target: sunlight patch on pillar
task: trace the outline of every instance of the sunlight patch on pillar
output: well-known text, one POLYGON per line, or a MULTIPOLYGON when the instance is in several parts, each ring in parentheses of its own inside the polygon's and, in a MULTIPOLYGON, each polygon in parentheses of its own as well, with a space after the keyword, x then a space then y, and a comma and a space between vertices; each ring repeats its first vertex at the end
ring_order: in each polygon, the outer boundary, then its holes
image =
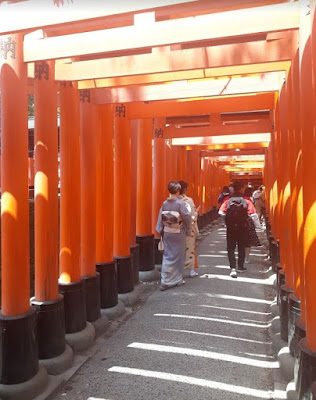
POLYGON ((35 188, 35 198, 38 196, 42 196, 44 199, 48 201, 48 179, 47 175, 40 171, 36 173, 35 178, 34 186, 35 188))
POLYGON ((4 192, 1 197, 1 215, 3 216, 6 214, 8 214, 16 220, 18 219, 18 203, 16 199, 12 194, 8 192, 4 192))

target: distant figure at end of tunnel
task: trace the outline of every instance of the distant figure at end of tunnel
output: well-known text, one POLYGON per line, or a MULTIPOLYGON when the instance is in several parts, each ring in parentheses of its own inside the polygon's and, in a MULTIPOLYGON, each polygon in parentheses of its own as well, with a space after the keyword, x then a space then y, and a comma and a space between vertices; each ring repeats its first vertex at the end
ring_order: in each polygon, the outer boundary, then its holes
POLYGON ((189 205, 179 198, 180 194, 181 186, 178 182, 171 181, 168 185, 170 196, 164 201, 160 210, 156 227, 156 230, 163 238, 164 249, 161 273, 161 284, 160 289, 165 290, 171 287, 182 285, 184 283, 183 277, 186 253, 186 236, 190 236, 192 223, 191 210, 189 205))
POLYGON ((244 181, 235 181, 233 184, 234 191, 229 199, 226 199, 223 203, 219 211, 219 215, 224 215, 227 228, 227 243, 228 257, 231 269, 230 276, 237 279, 235 252, 236 244, 238 247, 238 271, 243 272, 247 269, 244 267, 245 255, 245 250, 248 238, 248 231, 247 227, 248 219, 248 208, 254 205, 245 199, 243 194, 245 187, 244 181))

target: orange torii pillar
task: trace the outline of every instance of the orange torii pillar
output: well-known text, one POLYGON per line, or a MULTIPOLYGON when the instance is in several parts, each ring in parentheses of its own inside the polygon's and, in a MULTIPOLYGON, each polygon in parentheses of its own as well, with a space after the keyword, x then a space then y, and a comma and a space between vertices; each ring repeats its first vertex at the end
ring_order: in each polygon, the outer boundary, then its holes
MULTIPOLYGON (((0 315, 0 333, 1 355, 0 384, 4 386, 0 390, 0 395, 7 395, 6 385, 20 384, 26 382, 35 377, 41 381, 36 385, 34 396, 38 394, 47 382, 47 375, 44 368, 39 368, 36 335, 36 311, 34 307, 30 307, 29 228, 28 169, 28 144, 27 131, 28 127, 27 70, 26 65, 23 61, 23 34, 14 34, 13 35, 0 37, 0 78, 1 100, 1 183, 2 194, 1 201, 1 219, 2 277, 1 281, 2 297, 2 307, 0 315)), ((15 394, 22 396, 16 387, 11 393, 13 399, 15 394)), ((22 391, 28 391, 24 384, 22 391)))
POLYGON ((157 279, 159 274, 155 267, 155 243, 154 236, 152 232, 152 150, 153 128, 153 120, 149 118, 141 120, 141 123, 137 138, 138 149, 137 154, 137 202, 136 225, 136 240, 139 245, 139 265, 140 277, 143 281, 157 279))
POLYGON ((297 51, 293 60, 290 72, 290 80, 288 80, 289 89, 291 92, 291 96, 289 106, 289 112, 292 116, 292 125, 293 131, 289 138, 290 166, 290 174, 292 195, 291 202, 292 213, 291 228, 291 237, 293 249, 293 261, 294 283, 294 293, 290 294, 289 299, 289 330, 288 341, 291 354, 294 356, 296 342, 295 337, 300 335, 294 333, 300 331, 305 332, 305 308, 304 285, 304 275, 301 279, 301 271, 304 264, 303 251, 303 228, 302 181, 301 148, 300 110, 299 91, 299 52, 297 51))
POLYGON ((81 179, 80 185, 81 197, 81 253, 80 262, 81 278, 84 282, 85 292, 86 314, 88 322, 92 323, 98 335, 102 334, 106 330, 107 324, 105 317, 101 317, 100 306, 100 276, 96 269, 96 179, 97 141, 98 133, 100 130, 100 122, 97 116, 97 111, 96 107, 93 103, 93 92, 89 90, 80 90, 80 145, 81 179))
POLYGON ((142 120, 138 119, 138 120, 130 120, 131 136, 131 219, 130 242, 131 246, 130 247, 132 258, 134 277, 134 284, 137 284, 139 281, 139 245, 136 241, 136 227, 137 205, 137 168, 138 146, 138 132, 141 127, 142 120))
POLYGON ((59 289, 64 296, 65 314, 66 340, 74 349, 91 346, 94 338, 94 327, 89 323, 87 323, 86 312, 86 305, 84 281, 81 279, 80 262, 81 229, 80 206, 80 125, 79 102, 79 93, 75 85, 71 82, 61 83, 60 92, 60 209, 60 266, 59 289), (91 332, 91 340, 86 342, 86 333, 91 332))
MULTIPOLYGON (((282 168, 282 173, 280 177, 280 184, 283 192, 281 208, 282 208, 280 221, 281 219, 280 231, 282 234, 280 237, 281 254, 282 256, 281 261, 285 275, 285 284, 280 287, 280 309, 281 331, 281 338, 286 341, 288 340, 288 324, 289 320, 288 305, 288 296, 293 293, 294 287, 293 254, 293 244, 291 238, 291 197, 290 164, 289 137, 293 135, 292 126, 291 114, 289 114, 289 106, 291 93, 289 89, 290 85, 284 83, 281 89, 279 101, 280 123, 280 152, 282 168), (288 152, 283 150, 288 148, 288 152)), ((294 324, 291 326, 294 328, 294 324)))
POLYGON ((35 191, 35 297, 31 300, 32 304, 37 310, 37 329, 39 356, 49 373, 54 375, 59 374, 71 366, 72 360, 72 351, 70 347, 66 349, 65 330, 64 300, 58 289, 59 264, 58 260, 59 220, 58 209, 58 139, 57 116, 57 89, 54 80, 54 61, 35 63, 35 76, 34 85, 35 107, 35 191), (56 358, 64 353, 62 357, 56 358))
POLYGON ((134 280, 133 267, 130 248, 131 202, 131 150, 130 127, 130 122, 127 116, 126 104, 115 104, 114 131, 114 249, 113 251, 117 266, 118 288, 118 293, 121 294, 132 292, 134 288, 134 280))
POLYGON ((178 180, 182 180, 185 181, 187 180, 186 175, 187 157, 187 152, 185 147, 183 146, 178 146, 178 180))
POLYGON ((155 118, 153 128, 154 134, 153 157, 153 182, 152 186, 153 190, 152 197, 152 232, 155 237, 155 264, 160 265, 162 264, 162 252, 158 250, 158 244, 160 240, 160 236, 157 232, 155 228, 157 223, 159 212, 163 202, 166 198, 165 193, 166 182, 165 181, 165 141, 164 136, 165 122, 165 118, 155 118))
POLYGON ((98 111, 100 123, 100 129, 97 130, 97 149, 96 158, 97 162, 96 189, 96 269, 100 275, 100 303, 101 309, 111 309, 118 305, 117 275, 116 270, 116 265, 113 256, 113 241, 114 219, 114 155, 113 151, 114 131, 113 127, 114 113, 113 105, 100 105, 98 111))
POLYGON ((165 177, 165 182, 164 189, 165 197, 167 197, 169 196, 168 187, 168 183, 172 180, 171 175, 171 151, 171 145, 170 145, 168 140, 166 140, 165 143, 165 169, 164 173, 165 177))
POLYGON ((301 8, 299 61, 300 105, 300 117, 302 133, 303 206, 304 222, 304 260, 306 331, 306 337, 299 342, 299 368, 296 386, 299 399, 308 398, 311 384, 316 378, 316 292, 315 288, 316 276, 315 264, 316 254, 316 189, 315 185, 316 163, 315 148, 316 144, 314 131, 316 126, 315 119, 316 94, 314 85, 316 76, 315 65, 311 64, 316 58, 314 53, 316 49, 315 5, 313 1, 310 9, 310 2, 304 0, 300 2, 301 8), (313 31, 311 28, 311 20, 313 23, 313 31))

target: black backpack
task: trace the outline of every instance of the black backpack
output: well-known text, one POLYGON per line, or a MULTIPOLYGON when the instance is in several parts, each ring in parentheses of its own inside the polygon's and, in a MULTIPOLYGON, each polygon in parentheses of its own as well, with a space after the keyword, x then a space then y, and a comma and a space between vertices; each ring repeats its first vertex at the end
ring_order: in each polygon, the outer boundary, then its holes
POLYGON ((246 228, 248 219, 247 204, 246 200, 242 197, 231 197, 228 201, 226 215, 226 219, 225 217, 227 228, 231 230, 242 230, 246 228))

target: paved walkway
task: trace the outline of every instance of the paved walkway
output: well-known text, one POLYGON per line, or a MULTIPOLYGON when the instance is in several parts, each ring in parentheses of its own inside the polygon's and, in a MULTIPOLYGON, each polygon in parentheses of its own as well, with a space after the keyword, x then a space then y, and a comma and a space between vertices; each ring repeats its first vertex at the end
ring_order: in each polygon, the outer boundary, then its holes
POLYGON ((101 348, 53 398, 55 400, 146 400, 206 400, 273 399, 273 386, 272 371, 279 366, 271 353, 268 326, 270 321, 269 306, 272 299, 271 279, 263 260, 265 256, 261 248, 253 249, 247 272, 239 275, 237 279, 230 278, 226 252, 225 229, 217 227, 201 241, 198 248, 200 269, 198 278, 188 279, 184 286, 164 291, 152 290, 143 303, 104 344, 101 348))

